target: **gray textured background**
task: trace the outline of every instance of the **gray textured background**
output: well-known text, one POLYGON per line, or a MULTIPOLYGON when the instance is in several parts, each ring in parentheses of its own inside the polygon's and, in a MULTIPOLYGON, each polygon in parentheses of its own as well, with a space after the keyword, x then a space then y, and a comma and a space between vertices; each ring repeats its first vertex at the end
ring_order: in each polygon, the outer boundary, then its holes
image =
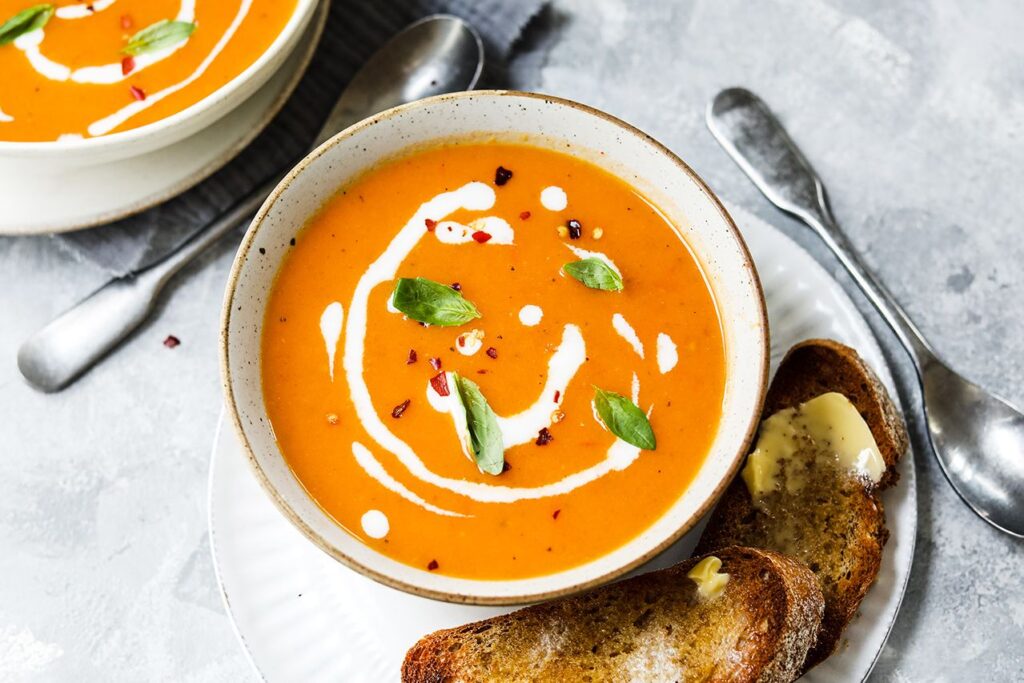
MULTIPOLYGON (((556 0, 543 29, 512 69, 514 85, 574 98, 607 110, 647 130, 686 158, 720 194, 779 226, 813 252, 846 286, 849 282, 808 233, 774 213, 715 144, 702 124, 703 105, 721 87, 742 84, 756 90, 778 111, 830 186, 837 214, 855 242, 941 352, 982 383, 1024 405, 1024 252, 1019 235, 1024 196, 1024 6, 1014 0, 958 2, 952 0, 832 2, 814 0, 667 2, 556 0)), ((51 239, 0 239, 0 639, 0 680, 168 680, 200 682, 253 679, 218 599, 209 558, 205 517, 208 455, 220 402, 216 364, 217 314, 233 247, 224 245, 178 278, 154 319, 119 354, 58 397, 35 394, 18 378, 13 357, 19 340, 105 279, 102 271, 71 260, 51 239), (172 332, 184 343, 171 351, 160 344, 172 332)), ((1021 544, 988 528, 957 501, 922 444, 920 422, 912 416, 920 483, 920 526, 914 570, 907 599, 874 678, 880 681, 1024 680, 1024 555, 1021 544)), ((912 406, 918 398, 904 356, 875 324, 900 377, 903 402, 912 406)))

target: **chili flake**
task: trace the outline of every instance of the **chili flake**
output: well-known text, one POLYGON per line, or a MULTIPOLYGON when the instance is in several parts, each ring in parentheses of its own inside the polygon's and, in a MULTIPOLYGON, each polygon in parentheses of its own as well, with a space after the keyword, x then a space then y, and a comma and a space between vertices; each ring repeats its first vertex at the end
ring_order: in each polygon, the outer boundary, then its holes
POLYGON ((560 390, 556 390, 554 393, 554 402, 557 403, 559 402, 561 395, 560 390))
POLYGON ((140 88, 136 86, 132 85, 129 89, 132 96, 135 100, 140 101, 144 101, 146 98, 146 93, 140 88))
POLYGON ((461 284, 459 282, 455 282, 450 285, 450 287, 455 291, 459 292, 463 289, 462 288, 461 284))
POLYGON ((535 442, 537 446, 543 446, 547 444, 555 438, 553 436, 546 427, 540 430, 537 438, 535 442))
POLYGON ((127 75, 133 71, 135 67, 135 59, 131 56, 125 56, 121 61, 121 67, 122 75, 127 75))
POLYGON ((432 366, 434 370, 440 370, 442 366, 442 362, 440 358, 436 357, 431 357, 429 360, 430 365, 432 366))
POLYGON ((510 464, 507 460, 503 462, 502 469, 502 473, 506 472, 512 469, 510 464))
POLYGON ((180 339, 173 335, 168 335, 164 341, 163 340, 163 345, 168 348, 175 348, 181 344, 180 339))
POLYGON ((579 239, 582 234, 582 225, 578 220, 574 219, 570 219, 567 224, 568 232, 570 239, 579 239))
POLYGON ((410 349, 407 357, 406 364, 412 364, 416 363, 418 358, 415 349, 410 349))
POLYGON ((439 564, 436 559, 434 559, 430 561, 431 562, 427 565, 427 569, 430 571, 434 571, 438 569, 439 568, 439 564))
POLYGON ((430 385, 437 394, 442 397, 446 397, 450 395, 450 391, 445 372, 440 372, 430 379, 430 385))
POLYGON ((489 347, 486 351, 486 355, 492 359, 497 359, 498 355, 498 350, 494 347, 489 347))
POLYGON ((120 27, 124 30, 128 30, 134 27, 134 22, 131 16, 127 14, 120 16, 120 27))
POLYGON ((531 212, 529 211, 523 211, 519 214, 519 218, 522 220, 527 220, 531 217, 531 212))
POLYGON ((496 171, 495 176, 495 185, 502 186, 506 184, 513 176, 513 172, 501 166, 499 166, 496 171))
POLYGON ((553 513, 552 518, 553 516, 553 519, 557 520, 559 516, 561 511, 560 509, 556 509, 553 513))
POLYGON ((428 232, 432 232, 436 229, 437 222, 431 219, 427 218, 425 221, 425 226, 428 232))
POLYGON ((488 241, 492 238, 492 235, 486 232, 482 231, 475 231, 472 235, 472 239, 478 243, 484 243, 488 241))
POLYGON ((396 419, 401 418, 402 416, 409 406, 411 402, 411 399, 406 399, 405 401, 398 405, 394 407, 391 413, 392 417, 396 419))

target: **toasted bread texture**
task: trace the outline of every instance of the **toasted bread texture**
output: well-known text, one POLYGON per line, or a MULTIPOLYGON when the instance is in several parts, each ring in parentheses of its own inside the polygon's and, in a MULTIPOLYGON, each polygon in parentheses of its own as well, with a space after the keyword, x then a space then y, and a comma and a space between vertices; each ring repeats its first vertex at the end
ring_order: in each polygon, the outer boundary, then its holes
POLYGON ((895 484, 898 478, 896 466, 909 445, 904 422, 883 385, 853 349, 831 340, 807 340, 792 348, 782 362, 767 395, 763 418, 832 391, 846 396, 868 424, 885 464, 885 471, 877 483, 836 472, 812 471, 810 485, 796 493, 781 492, 770 494, 777 497, 769 513, 756 507, 741 477, 734 480, 718 504, 695 552, 707 554, 728 546, 739 545, 767 548, 791 555, 805 562, 819 579, 826 603, 822 630, 806 661, 805 670, 819 663, 835 651, 843 633, 878 574, 884 545, 888 537, 880 491, 895 484))
POLYGON ((795 680, 819 629, 824 603, 816 578, 803 563, 771 551, 733 547, 715 552, 730 579, 717 597, 705 597, 687 574, 702 557, 573 596, 533 606, 512 613, 431 634, 418 641, 406 654, 401 679, 407 683, 456 683, 472 681, 688 681, 781 683, 795 680))

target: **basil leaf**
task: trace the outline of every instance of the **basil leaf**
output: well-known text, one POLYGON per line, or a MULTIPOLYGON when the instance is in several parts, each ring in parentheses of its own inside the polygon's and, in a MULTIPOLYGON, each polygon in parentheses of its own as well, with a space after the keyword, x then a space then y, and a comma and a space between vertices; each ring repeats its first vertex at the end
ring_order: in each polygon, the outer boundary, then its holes
POLYGON ((187 40, 196 29, 196 24, 192 22, 161 20, 140 31, 130 38, 122 53, 134 56, 171 47, 187 40))
POLYGON ((487 474, 498 475, 504 471, 504 442, 495 414, 475 383, 452 372, 458 395, 466 411, 468 428, 475 461, 479 469, 487 474))
POLYGON ((594 401, 597 412, 607 428, 615 435, 623 440, 641 449, 656 450, 656 439, 650 424, 644 412, 627 398, 619 394, 595 387, 595 394, 594 401))
POLYGON ((50 4, 39 4, 21 11, 0 25, 0 47, 12 42, 21 36, 41 28, 47 24, 54 12, 54 6, 50 4))
POLYGON ((562 269, 573 278, 590 288, 608 291, 623 291, 623 282, 621 276, 603 260, 595 257, 590 257, 574 262, 565 264, 562 269))
POLYGON ((424 278, 401 278, 397 281, 392 297, 393 306, 412 320, 438 326, 459 326, 481 316, 475 305, 449 286, 424 278))

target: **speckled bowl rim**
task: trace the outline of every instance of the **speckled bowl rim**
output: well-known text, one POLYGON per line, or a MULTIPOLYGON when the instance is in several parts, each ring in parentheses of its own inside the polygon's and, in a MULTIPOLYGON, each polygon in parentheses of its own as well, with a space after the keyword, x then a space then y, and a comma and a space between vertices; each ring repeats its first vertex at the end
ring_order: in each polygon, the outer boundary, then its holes
MULTIPOLYGON (((275 188, 252 221, 239 247, 228 277, 222 311, 220 335, 220 368, 226 408, 250 466, 261 486, 282 514, 311 541, 324 552, 347 567, 382 584, 414 595, 453 603, 487 605, 513 605, 543 601, 587 590, 618 578, 658 556, 692 529, 712 508, 734 478, 747 453, 760 421, 760 411, 767 389, 770 354, 768 319, 764 292, 749 250, 739 230, 720 200, 703 179, 679 157, 653 137, 620 119, 595 108, 567 99, 544 94, 510 90, 479 90, 435 96, 393 108, 354 124, 327 141, 297 164, 275 188), (294 180, 318 158, 340 141, 392 117, 438 102, 457 101, 475 97, 519 97, 536 99, 571 108, 604 120, 653 147, 693 181, 704 193, 724 222, 739 249, 743 268, 748 274, 755 293, 762 350, 754 410, 748 420, 745 433, 722 479, 691 516, 673 533, 642 555, 587 580, 552 590, 520 595, 494 597, 454 593, 426 588, 403 581, 364 565, 346 554, 322 537, 308 525, 278 492, 258 461, 243 427, 232 385, 228 339, 234 296, 243 265, 247 260, 263 222, 273 206, 294 180)), ((489 583, 472 579, 460 579, 472 583, 489 583)))
MULTIPOLYGON (((169 139, 168 143, 158 145, 149 151, 158 150, 182 139, 173 140, 173 129, 187 127, 192 119, 219 108, 225 108, 205 125, 208 126, 228 114, 267 82, 297 47, 305 30, 313 19, 320 4, 320 0, 296 0, 296 4, 285 25, 267 48, 240 73, 198 101, 168 116, 144 125, 118 132, 83 139, 38 141, 0 141, 0 156, 6 155, 27 160, 57 159, 64 154, 98 153, 142 142, 153 135, 166 135, 169 139), (247 89, 255 78, 264 78, 258 87, 247 89), (227 103, 233 98, 238 98, 233 105, 227 103)), ((134 156, 129 153, 120 158, 134 156)))

